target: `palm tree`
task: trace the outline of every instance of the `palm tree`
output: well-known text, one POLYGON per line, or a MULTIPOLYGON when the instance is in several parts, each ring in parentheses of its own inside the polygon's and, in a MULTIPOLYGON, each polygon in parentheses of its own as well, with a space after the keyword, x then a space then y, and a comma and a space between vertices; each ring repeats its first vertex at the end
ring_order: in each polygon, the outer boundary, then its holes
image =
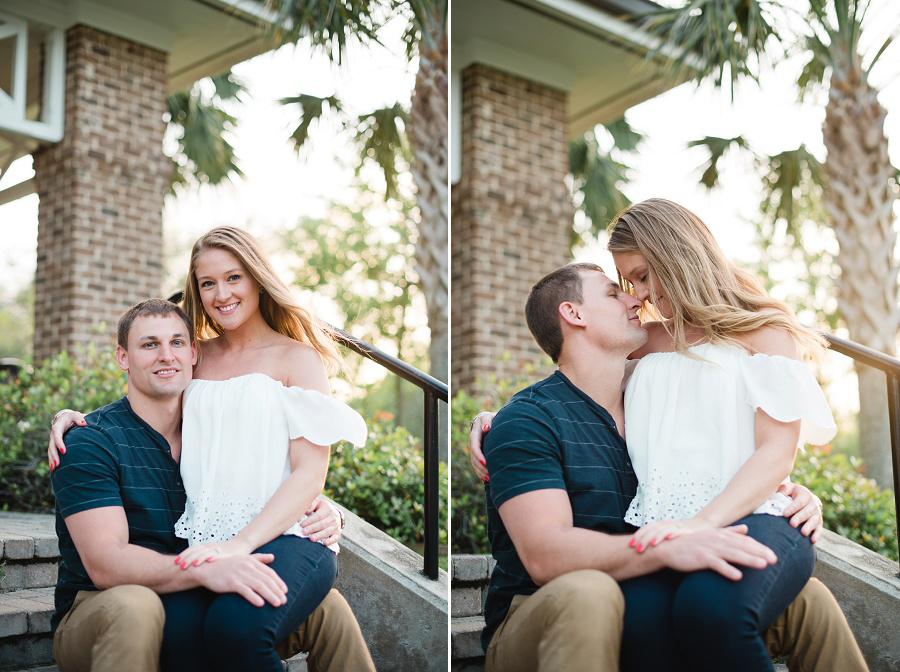
MULTIPOLYGON (((896 172, 889 161, 884 126, 885 110, 880 104, 871 77, 872 69, 891 44, 893 35, 880 39, 869 49, 873 34, 885 26, 891 31, 898 25, 897 4, 885 2, 874 6, 872 0, 807 0, 805 11, 799 14, 783 3, 765 0, 691 0, 684 7, 656 12, 645 17, 645 27, 660 36, 666 45, 655 54, 680 53, 669 62, 674 73, 692 67, 699 78, 709 77, 720 87, 743 77, 757 78, 762 61, 801 50, 808 57, 798 85, 801 92, 824 87, 828 93, 823 133, 827 156, 823 168, 825 183, 823 199, 827 225, 833 229, 841 250, 835 260, 841 272, 836 280, 839 310, 853 340, 891 355, 895 354, 897 333, 900 326, 900 298, 893 211, 895 194, 890 183, 896 172)), ((860 404, 860 449, 870 475, 885 487, 892 484, 885 384, 882 372, 858 365, 860 404)))
MULTIPOLYGON (((269 0, 268 7, 275 15, 275 36, 280 45, 306 38, 338 62, 342 61, 348 40, 377 41, 379 27, 398 15, 407 22, 404 34, 409 61, 418 60, 415 86, 408 115, 399 104, 368 113, 346 123, 355 129, 363 160, 373 159, 385 173, 388 198, 394 195, 399 164, 407 167, 413 178, 417 216, 416 269, 427 307, 431 340, 429 355, 432 376, 444 381, 448 380, 448 213, 447 209, 448 157, 447 137, 448 121, 448 67, 447 0, 330 0, 313 3, 296 0, 269 0)), ((340 113, 343 108, 335 96, 323 98, 302 94, 282 101, 301 106, 301 120, 292 136, 298 148, 307 140, 311 122, 330 109, 340 113)))

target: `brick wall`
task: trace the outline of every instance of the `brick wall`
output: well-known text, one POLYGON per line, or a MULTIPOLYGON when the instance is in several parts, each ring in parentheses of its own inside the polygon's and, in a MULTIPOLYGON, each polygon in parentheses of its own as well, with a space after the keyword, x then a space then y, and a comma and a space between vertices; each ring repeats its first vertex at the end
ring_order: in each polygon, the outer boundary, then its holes
MULTIPOLYGON (((460 182, 451 189, 451 336, 452 340, 451 375, 453 389, 475 390, 477 381, 492 374, 506 378, 518 376, 525 364, 540 364, 545 358, 527 330, 523 311, 529 288, 546 273, 571 260, 569 238, 574 212, 564 181, 568 165, 566 93, 481 65, 473 65, 463 72, 462 166, 460 182)), ((548 374, 549 368, 539 367, 538 378, 548 374)))
POLYGON ((162 208, 171 173, 168 160, 162 153, 167 86, 167 54, 84 26, 76 26, 67 33, 66 123, 64 140, 33 154, 40 201, 35 304, 34 361, 39 362, 63 349, 73 351, 75 345, 93 341, 99 345, 113 343, 117 318, 127 307, 140 300, 159 295, 162 278, 162 208), (106 329, 97 331, 103 321, 106 329))

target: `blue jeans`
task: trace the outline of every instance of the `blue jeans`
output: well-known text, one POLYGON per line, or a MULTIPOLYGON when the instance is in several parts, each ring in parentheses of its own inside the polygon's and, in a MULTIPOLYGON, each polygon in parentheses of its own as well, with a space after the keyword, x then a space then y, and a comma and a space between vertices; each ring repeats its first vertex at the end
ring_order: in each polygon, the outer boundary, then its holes
POLYGON ((160 664, 161 672, 171 672, 188 670, 226 672, 283 672, 283 667, 274 647, 303 623, 322 601, 333 586, 337 573, 337 555, 322 545, 296 536, 284 535, 260 547, 256 552, 274 554, 275 560, 269 565, 288 586, 287 604, 276 608, 267 603, 258 608, 239 595, 232 593, 220 594, 201 588, 160 596, 166 613, 160 664))
POLYGON ((637 672, 665 670, 674 672, 697 671, 759 672, 774 669, 761 635, 797 596, 812 574, 815 562, 813 545, 783 517, 755 513, 736 522, 748 526, 750 536, 772 549, 778 558, 777 563, 762 570, 739 567, 744 577, 736 582, 709 570, 685 574, 668 570, 620 582, 625 600, 625 610, 621 660, 621 672, 637 672))

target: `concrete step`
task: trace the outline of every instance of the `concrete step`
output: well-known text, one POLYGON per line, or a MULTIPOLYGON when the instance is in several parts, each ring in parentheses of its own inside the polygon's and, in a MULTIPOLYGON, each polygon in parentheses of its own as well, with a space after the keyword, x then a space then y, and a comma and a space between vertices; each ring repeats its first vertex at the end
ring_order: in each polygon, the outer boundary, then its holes
POLYGON ((53 587, 22 589, 0 593, 0 670, 11 670, 26 667, 44 667, 52 664, 52 638, 50 632, 50 619, 54 610, 53 587))
POLYGON ((52 516, 37 514, 28 514, 0 512, 0 593, 25 589, 41 588, 54 586, 56 582, 59 557, 59 549, 52 516))

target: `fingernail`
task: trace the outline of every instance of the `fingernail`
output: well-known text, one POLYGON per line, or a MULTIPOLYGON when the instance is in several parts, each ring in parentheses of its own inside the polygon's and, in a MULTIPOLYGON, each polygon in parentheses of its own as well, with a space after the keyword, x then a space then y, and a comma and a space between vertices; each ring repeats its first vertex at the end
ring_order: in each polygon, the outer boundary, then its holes
POLYGON ((485 460, 480 460, 481 464, 484 466, 486 466, 486 464, 485 460))
POLYGON ((657 541, 656 538, 653 538, 649 543, 649 545, 656 545, 657 541))
POLYGON ((483 427, 483 431, 486 432, 490 430, 491 426, 490 425, 486 425, 483 427))
POLYGON ((187 565, 187 563, 183 563, 182 565, 181 563, 181 568, 184 569, 186 569, 187 565))
POLYGON ((64 448, 60 448, 60 452, 61 454, 65 454, 66 453, 66 449, 64 448))
POLYGON ((674 533, 670 533, 665 536, 666 541, 667 540, 672 539, 674 535, 674 533))
POLYGON ((638 544, 636 548, 636 550, 639 554, 642 550, 643 546, 640 544, 638 544))
POLYGON ((200 560, 198 559, 193 562, 193 566, 198 566, 200 564, 200 560))
POLYGON ((489 475, 485 477, 485 482, 489 483, 490 481, 490 477, 489 475))
POLYGON ((175 558, 174 564, 180 564, 180 556, 175 558))
POLYGON ((635 539, 632 538, 629 543, 629 547, 633 548, 634 547, 636 542, 635 539))
POLYGON ((482 482, 486 483, 487 481, 487 477, 482 477, 482 482))

